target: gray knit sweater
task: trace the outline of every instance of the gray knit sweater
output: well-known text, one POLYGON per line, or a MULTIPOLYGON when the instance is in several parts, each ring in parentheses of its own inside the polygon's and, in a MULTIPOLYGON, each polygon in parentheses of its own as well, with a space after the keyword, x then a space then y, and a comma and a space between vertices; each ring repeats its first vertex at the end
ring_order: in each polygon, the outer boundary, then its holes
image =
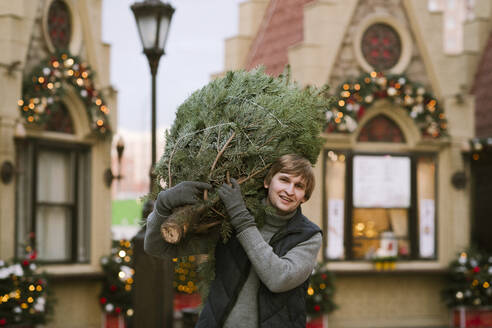
MULTIPOLYGON (((274 234, 282 228, 296 212, 283 216, 270 216, 266 218, 265 224, 260 230, 255 226, 246 229, 237 235, 238 239, 248 256, 252 265, 247 279, 240 292, 237 300, 223 327, 252 328, 258 326, 257 295, 260 279, 271 292, 284 292, 296 287, 303 283, 310 275, 315 265, 317 255, 322 243, 321 233, 317 233, 306 241, 297 245, 284 255, 280 257, 274 253, 272 248, 268 243, 274 234)), ((161 215, 155 210, 148 216, 144 247, 146 252, 152 255, 161 257, 183 255, 184 253, 177 254, 173 248, 165 244, 160 235, 160 225, 165 221, 166 217, 161 215)))
POLYGON ((275 254, 268 242, 276 232, 282 228, 295 213, 284 216, 270 216, 266 218, 265 225, 259 230, 255 227, 251 227, 241 232, 237 237, 247 254, 252 264, 251 270, 234 306, 225 323, 224 327, 250 328, 258 326, 257 293, 261 280, 271 292, 282 292, 287 291, 300 285, 309 277, 316 263, 316 257, 322 243, 321 233, 317 233, 307 241, 299 244, 282 257, 275 254))

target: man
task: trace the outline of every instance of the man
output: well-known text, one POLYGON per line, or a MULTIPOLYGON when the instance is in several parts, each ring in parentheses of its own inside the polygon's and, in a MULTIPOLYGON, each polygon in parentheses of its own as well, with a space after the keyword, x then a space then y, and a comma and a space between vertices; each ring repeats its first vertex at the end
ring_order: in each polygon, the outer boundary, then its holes
MULTIPOLYGON (((274 211, 266 217, 264 226, 258 229, 254 219, 245 206, 238 183, 232 179, 232 185, 223 184, 219 189, 218 193, 225 206, 236 234, 225 244, 219 242, 215 248, 216 275, 210 286, 210 292, 201 313, 196 327, 283 327, 305 327, 306 321, 305 296, 309 277, 316 263, 316 257, 322 243, 321 230, 301 214, 300 205, 309 199, 314 188, 314 176, 310 162, 304 158, 293 154, 280 157, 271 167, 264 180, 264 186, 268 191, 266 202, 274 211)), ((159 194, 154 211, 149 217, 144 249, 152 255, 161 256, 165 253, 176 256, 176 248, 164 242, 160 235, 160 226, 171 213, 173 208, 198 202, 200 193, 205 189, 212 188, 209 184, 198 182, 184 182, 159 194)))

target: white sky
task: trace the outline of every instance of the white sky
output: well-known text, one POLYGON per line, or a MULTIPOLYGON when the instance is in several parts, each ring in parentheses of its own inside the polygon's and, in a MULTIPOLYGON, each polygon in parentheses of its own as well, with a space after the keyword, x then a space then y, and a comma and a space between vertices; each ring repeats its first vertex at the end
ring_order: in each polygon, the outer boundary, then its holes
MULTIPOLYGON (((223 70, 224 50, 224 40, 237 34, 238 12, 240 0, 178 0, 170 1, 162 0, 172 5, 176 10, 172 19, 165 55, 161 58, 157 75, 157 129, 168 127, 174 122, 176 108, 194 91, 202 87, 210 81, 210 75, 223 70)), ((103 0, 103 40, 111 45, 111 83, 118 92, 118 129, 138 131, 150 131, 150 118, 151 78, 147 59, 143 53, 134 17, 129 6, 137 1, 134 0, 103 0)))

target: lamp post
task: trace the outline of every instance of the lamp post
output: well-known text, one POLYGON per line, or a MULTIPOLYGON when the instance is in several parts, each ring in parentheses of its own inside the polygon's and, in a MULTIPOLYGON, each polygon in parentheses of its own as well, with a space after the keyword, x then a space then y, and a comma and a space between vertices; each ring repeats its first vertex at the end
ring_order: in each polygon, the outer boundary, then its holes
POLYGON ((165 53, 164 50, 172 17, 175 10, 171 5, 163 3, 159 0, 145 0, 141 2, 134 3, 131 7, 135 17, 144 53, 148 60, 152 78, 152 95, 151 122, 152 148, 151 163, 149 175, 150 179, 150 190, 152 193, 153 174, 153 170, 156 160, 156 78, 160 57, 165 53))
MULTIPOLYGON (((143 227, 132 240, 134 247, 134 259, 135 269, 138 273, 135 279, 136 288, 134 294, 135 314, 132 322, 135 327, 143 328, 166 327, 173 328, 173 292, 172 279, 174 271, 173 264, 170 259, 164 260, 153 257, 144 252, 144 246, 145 227, 143 227)), ((163 54, 174 9, 171 5, 163 3, 159 0, 146 0, 132 4, 131 8, 135 17, 144 53, 147 57, 152 78, 152 114, 151 118, 152 150, 150 170, 149 175, 150 179, 149 188, 151 193, 153 188, 153 170, 156 160, 156 76, 160 58, 163 54)), ((143 217, 147 216, 153 207, 153 201, 149 199, 144 205, 143 217)))

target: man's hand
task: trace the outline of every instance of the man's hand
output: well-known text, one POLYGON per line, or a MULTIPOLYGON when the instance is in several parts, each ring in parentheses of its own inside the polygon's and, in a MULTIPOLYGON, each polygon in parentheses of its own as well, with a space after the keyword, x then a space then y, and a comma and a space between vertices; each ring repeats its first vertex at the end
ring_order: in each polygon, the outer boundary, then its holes
POLYGON ((238 183, 235 179, 231 179, 232 187, 224 183, 218 190, 219 197, 221 198, 231 219, 231 223, 235 228, 237 233, 239 233, 248 227, 255 226, 255 222, 253 218, 247 209, 242 196, 240 187, 238 183))
POLYGON ((169 215, 172 210, 177 207, 196 204, 201 199, 201 195, 206 188, 208 190, 212 188, 210 184, 202 182, 184 181, 173 187, 169 189, 160 192, 157 198, 156 203, 156 208, 159 214, 164 216, 169 215))

